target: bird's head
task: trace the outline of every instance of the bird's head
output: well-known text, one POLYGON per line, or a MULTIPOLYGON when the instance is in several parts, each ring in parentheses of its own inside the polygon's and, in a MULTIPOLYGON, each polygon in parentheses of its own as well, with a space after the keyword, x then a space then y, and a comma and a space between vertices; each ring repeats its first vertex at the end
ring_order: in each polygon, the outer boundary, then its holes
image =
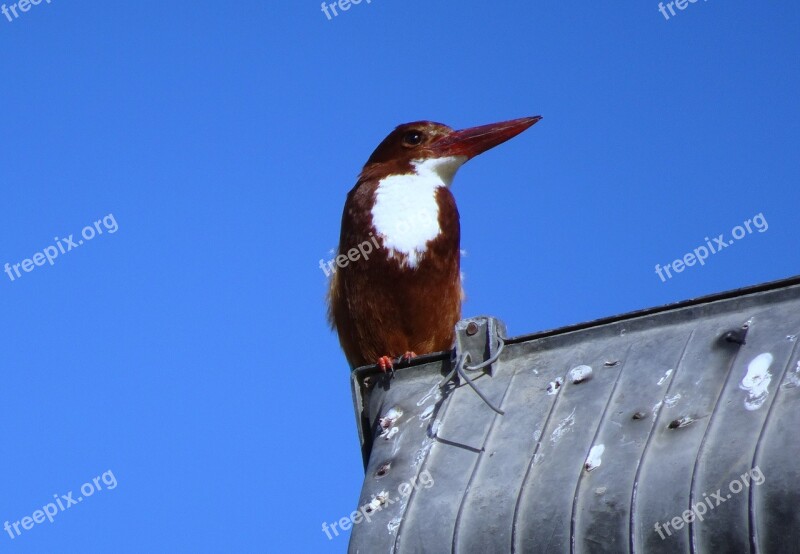
POLYGON ((541 116, 523 118, 458 130, 439 123, 428 121, 419 121, 400 125, 383 140, 371 155, 365 167, 385 166, 392 169, 391 174, 410 173, 423 164, 437 172, 445 183, 449 185, 458 168, 470 159, 514 137, 530 127, 540 120, 541 116))

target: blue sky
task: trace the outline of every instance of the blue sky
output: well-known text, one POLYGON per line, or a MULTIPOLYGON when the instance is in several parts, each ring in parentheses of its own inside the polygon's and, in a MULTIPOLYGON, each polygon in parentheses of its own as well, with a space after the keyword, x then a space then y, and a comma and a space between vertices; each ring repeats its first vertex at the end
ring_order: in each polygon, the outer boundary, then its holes
POLYGON ((453 186, 461 213, 467 295, 464 315, 492 314, 504 320, 514 336, 798 274, 800 105, 800 5, 786 0, 764 4, 733 0, 694 2, 667 21, 654 2, 516 2, 509 6, 476 1, 371 0, 327 20, 318 0, 283 2, 44 2, 10 20, 0 14, 3 150, 0 167, 0 265, 10 264, 12 277, 0 272, 3 383, 0 523, 17 521, 98 477, 101 490, 14 537, 0 529, 0 552, 265 552, 345 552, 348 538, 327 539, 320 527, 355 510, 363 474, 345 360, 324 319, 325 278, 318 264, 336 245, 343 201, 369 154, 395 124, 429 118, 459 128, 530 115, 544 115, 540 124, 462 167, 453 186), (663 282, 654 271, 742 224, 761 213, 768 225, 663 282), (68 251, 68 236, 77 244, 86 225, 97 235, 68 251), (50 266, 43 253, 59 246, 63 248, 50 266), (101 477, 113 474, 113 490, 101 477))

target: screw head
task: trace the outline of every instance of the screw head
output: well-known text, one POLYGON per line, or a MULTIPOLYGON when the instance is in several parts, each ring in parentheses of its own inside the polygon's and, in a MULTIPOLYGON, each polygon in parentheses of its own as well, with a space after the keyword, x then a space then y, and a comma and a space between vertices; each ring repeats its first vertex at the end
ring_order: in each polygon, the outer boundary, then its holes
POLYGON ((475 335, 478 331, 478 327, 477 323, 473 322, 471 322, 467 325, 466 332, 467 336, 471 336, 475 335))

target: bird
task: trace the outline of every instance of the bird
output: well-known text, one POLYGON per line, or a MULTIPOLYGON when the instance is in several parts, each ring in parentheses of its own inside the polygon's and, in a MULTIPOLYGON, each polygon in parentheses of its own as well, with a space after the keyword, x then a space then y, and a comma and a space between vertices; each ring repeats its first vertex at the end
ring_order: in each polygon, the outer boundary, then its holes
POLYGON ((415 356, 452 349, 455 338, 455 324, 460 320, 463 295, 460 265, 460 222, 458 209, 450 187, 458 169, 470 159, 516 136, 541 120, 541 116, 533 116, 458 130, 434 121, 418 121, 399 125, 380 143, 368 159, 344 203, 337 256, 328 263, 332 273, 328 290, 328 320, 337 333, 350 369, 375 364, 384 372, 394 369, 394 365, 415 356))

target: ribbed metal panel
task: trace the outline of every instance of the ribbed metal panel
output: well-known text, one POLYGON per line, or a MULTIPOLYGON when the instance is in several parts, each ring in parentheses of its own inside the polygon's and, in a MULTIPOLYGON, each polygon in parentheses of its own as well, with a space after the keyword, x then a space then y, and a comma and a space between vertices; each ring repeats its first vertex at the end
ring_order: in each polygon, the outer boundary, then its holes
POLYGON ((794 280, 563 330, 510 340, 490 372, 473 375, 476 387, 505 414, 496 413, 462 382, 440 389, 438 385, 451 369, 450 357, 430 357, 421 364, 397 371, 391 380, 365 368, 354 373, 353 382, 367 465, 360 506, 373 501, 374 510, 353 528, 349 552, 443 553, 550 552, 699 552, 800 552, 800 285, 794 280), (406 498, 397 492, 403 483, 422 480, 427 486, 417 485, 406 498), (591 367, 590 379, 575 383, 571 377, 587 371, 591 367), (697 516, 680 517, 693 506, 697 516))

